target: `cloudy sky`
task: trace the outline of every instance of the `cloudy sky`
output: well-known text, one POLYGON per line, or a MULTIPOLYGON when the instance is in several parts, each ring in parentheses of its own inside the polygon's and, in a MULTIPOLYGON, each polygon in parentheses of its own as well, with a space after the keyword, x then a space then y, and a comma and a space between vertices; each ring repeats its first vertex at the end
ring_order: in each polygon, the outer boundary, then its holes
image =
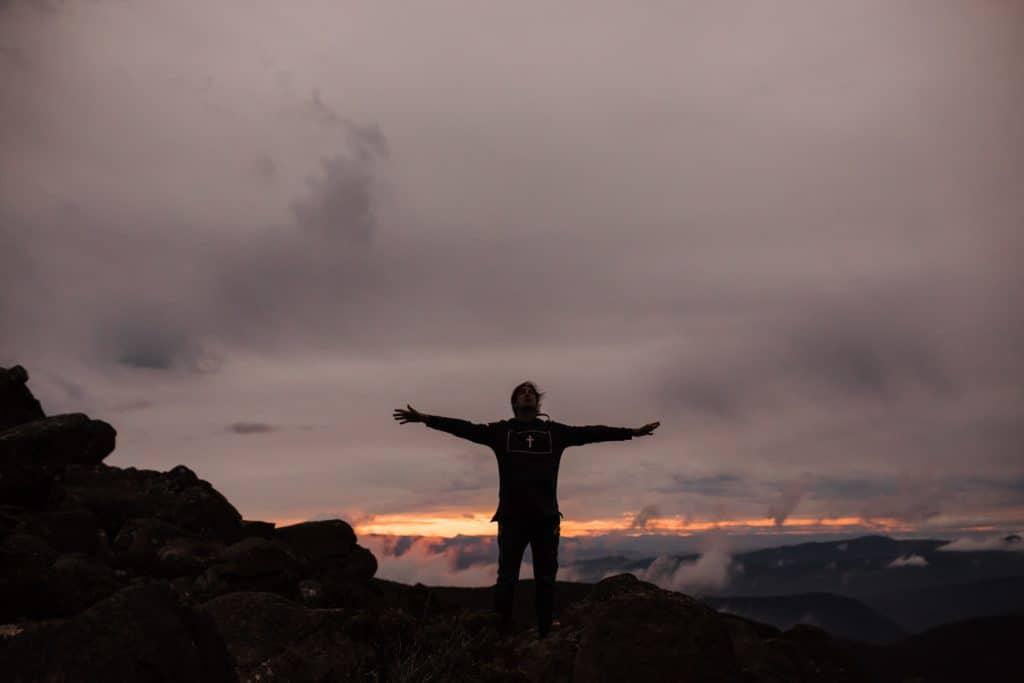
POLYGON ((8 0, 0 4, 0 366, 23 364, 47 414, 81 411, 115 425, 119 443, 108 464, 163 469, 184 462, 226 494, 247 518, 288 521, 341 515, 369 534, 492 535, 498 473, 489 450, 391 417, 397 406, 484 422, 508 417, 511 387, 528 378, 547 393, 543 410, 562 423, 631 426, 661 420, 654 436, 566 451, 559 492, 565 537, 684 536, 717 529, 739 534, 936 533, 1018 529, 1024 522, 1024 242, 1024 4, 1006 1, 568 2, 204 2, 8 0))

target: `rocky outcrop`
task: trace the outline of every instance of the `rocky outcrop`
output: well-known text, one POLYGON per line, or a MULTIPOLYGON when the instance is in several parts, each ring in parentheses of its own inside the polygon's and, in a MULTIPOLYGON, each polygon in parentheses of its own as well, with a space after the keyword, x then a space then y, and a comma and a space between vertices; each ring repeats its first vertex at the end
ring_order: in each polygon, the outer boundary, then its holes
POLYGON ((27 683, 31 681, 74 681, 84 683, 118 681, 168 681, 227 682, 237 680, 232 662, 218 630, 209 617, 200 610, 183 604, 165 583, 147 583, 127 587, 70 619, 20 625, 0 642, 0 670, 11 683, 27 683))
MULTIPOLYGON (((6 680, 212 680, 235 680, 235 666, 212 619, 200 606, 213 598, 271 593, 304 612, 305 602, 329 609, 343 602, 349 607, 379 611, 390 602, 382 587, 370 585, 377 565, 371 553, 357 544, 353 529, 340 519, 276 529, 273 523, 245 519, 212 485, 181 464, 166 472, 109 466, 101 462, 115 449, 116 432, 108 423, 77 413, 46 417, 26 385, 27 372, 19 366, 0 370, 0 625, 0 667, 6 680)), ((288 680, 304 680, 300 654, 320 641, 310 641, 273 665, 297 674, 288 680)))
POLYGON ((0 431, 16 425, 42 419, 46 416, 39 402, 32 394, 26 385, 29 378, 28 371, 18 364, 11 368, 0 368, 0 431))
POLYGON ((72 464, 85 465, 99 463, 115 448, 116 432, 108 423, 91 419, 81 412, 45 418, 12 426, 0 433, 0 503, 15 503, 31 505, 46 504, 54 478, 72 464))
POLYGON ((227 634, 227 645, 240 681, 284 681, 307 680, 359 681, 358 672, 372 656, 368 649, 357 645, 346 632, 351 615, 344 610, 311 610, 272 593, 260 592, 237 592, 224 595, 208 602, 202 608, 216 623, 220 632, 227 634))
POLYGON ((71 466, 64 469, 58 480, 67 498, 80 506, 90 509, 98 518, 109 537, 116 538, 122 527, 132 519, 147 518, 173 524, 190 534, 232 542, 240 539, 243 534, 241 515, 210 483, 198 478, 193 471, 181 464, 166 472, 130 468, 119 468, 99 464, 88 466, 71 466))

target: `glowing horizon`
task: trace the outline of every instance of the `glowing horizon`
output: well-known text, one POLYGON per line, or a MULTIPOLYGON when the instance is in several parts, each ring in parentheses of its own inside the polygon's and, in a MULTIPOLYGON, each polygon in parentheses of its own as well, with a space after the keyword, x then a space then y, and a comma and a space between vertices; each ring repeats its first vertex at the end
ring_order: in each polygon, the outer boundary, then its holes
MULTIPOLYGON (((720 530, 754 532, 776 530, 783 530, 788 534, 834 533, 841 530, 860 531, 905 532, 914 530, 917 526, 895 518, 867 518, 856 516, 821 517, 813 516, 796 516, 785 519, 778 525, 772 517, 713 520, 690 520, 679 518, 662 518, 648 521, 644 527, 633 527, 632 522, 634 515, 630 513, 615 517, 584 520, 562 520, 562 537, 583 537, 613 533, 630 536, 669 534, 683 536, 720 530)), ((475 536, 495 536, 498 526, 490 521, 490 513, 459 513, 406 514, 389 514, 375 515, 367 521, 351 523, 358 536, 371 535, 453 537, 458 535, 475 536)), ((301 518, 274 519, 278 527, 308 521, 301 518)), ((979 531, 988 530, 976 525, 969 528, 979 531)))
MULTIPOLYGON (((561 531, 562 537, 584 537, 612 534, 627 536, 666 535, 687 536, 714 531, 758 533, 782 532, 787 535, 809 535, 819 533, 865 532, 906 533, 934 527, 977 533, 997 531, 1001 527, 1015 527, 1024 525, 1024 509, 1004 509, 1000 514, 990 514, 984 524, 976 518, 943 517, 930 520, 932 524, 917 523, 893 517, 867 517, 855 515, 822 516, 808 515, 792 515, 779 523, 771 516, 724 519, 689 519, 678 516, 669 516, 649 519, 644 526, 634 526, 635 511, 625 512, 617 516, 582 520, 562 519, 561 531)), ((420 513, 366 514, 339 517, 350 523, 358 536, 375 535, 441 537, 468 536, 496 536, 498 526, 491 521, 492 511, 443 510, 420 513)), ((313 520, 309 517, 271 518, 278 527, 313 520)))

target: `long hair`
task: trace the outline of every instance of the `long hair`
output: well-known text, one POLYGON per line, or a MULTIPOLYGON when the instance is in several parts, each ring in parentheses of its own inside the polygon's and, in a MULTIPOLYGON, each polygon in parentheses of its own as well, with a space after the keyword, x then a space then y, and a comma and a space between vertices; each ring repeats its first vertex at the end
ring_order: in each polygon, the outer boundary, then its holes
POLYGON ((534 382, 530 381, 524 381, 515 387, 511 395, 510 402, 513 407, 515 406, 515 399, 520 390, 526 387, 531 388, 537 395, 537 406, 539 411, 545 393, 539 391, 534 382))

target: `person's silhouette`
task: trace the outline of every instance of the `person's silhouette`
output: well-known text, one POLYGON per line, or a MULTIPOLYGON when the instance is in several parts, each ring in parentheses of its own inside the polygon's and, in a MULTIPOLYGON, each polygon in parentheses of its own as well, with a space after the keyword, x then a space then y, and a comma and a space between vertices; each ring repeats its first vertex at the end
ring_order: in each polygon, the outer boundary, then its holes
POLYGON ((498 573, 494 591, 494 608, 500 618, 502 632, 507 633, 511 626, 513 598, 526 545, 531 545, 535 584, 535 605, 539 637, 544 638, 550 631, 553 619, 561 515, 557 500, 557 478, 560 459, 565 448, 603 441, 624 440, 651 434, 661 423, 653 422, 638 428, 614 427, 600 425, 572 426, 539 418, 542 394, 533 382, 525 381, 512 390, 511 403, 515 417, 481 425, 461 419, 421 413, 408 404, 406 409, 395 409, 393 417, 401 423, 417 422, 491 448, 496 455, 499 471, 499 505, 491 520, 498 523, 498 573))

